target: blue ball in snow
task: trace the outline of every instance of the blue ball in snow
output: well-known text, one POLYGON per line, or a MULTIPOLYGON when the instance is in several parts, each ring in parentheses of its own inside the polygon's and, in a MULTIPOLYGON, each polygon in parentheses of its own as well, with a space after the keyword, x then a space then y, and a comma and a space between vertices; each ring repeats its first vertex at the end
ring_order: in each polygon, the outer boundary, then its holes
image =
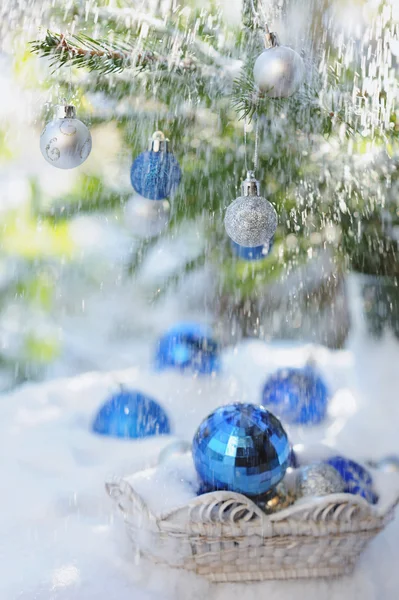
POLYGON ((127 438, 141 438, 164 434, 169 434, 171 430, 168 417, 163 409, 156 401, 140 392, 133 390, 121 390, 104 403, 97 413, 92 425, 92 429, 95 433, 112 437, 127 438))
POLYGON ((321 422, 326 418, 329 395, 327 387, 322 379, 312 367, 308 366, 304 368, 283 368, 274 373, 267 381, 263 389, 262 398, 262 404, 273 411, 284 422, 291 424, 308 424, 313 425, 321 422))
POLYGON ((262 406, 250 404, 237 403, 219 407, 201 423, 194 437, 192 447, 193 460, 201 485, 200 492, 215 490, 229 490, 251 496, 257 496, 269 491, 283 478, 289 463, 290 447, 286 434, 279 420, 262 406))
POLYGON ((177 160, 171 151, 157 151, 149 150, 140 154, 134 161, 131 168, 131 183, 136 192, 145 198, 153 200, 163 200, 169 197, 174 193, 180 182, 181 178, 181 171, 177 160))
POLYGON ((211 328, 205 325, 193 322, 183 322, 177 324, 168 330, 158 341, 155 359, 155 366, 157 370, 163 370, 169 368, 179 369, 183 371, 190 370, 200 374, 211 374, 220 370, 219 346, 213 337, 211 328))

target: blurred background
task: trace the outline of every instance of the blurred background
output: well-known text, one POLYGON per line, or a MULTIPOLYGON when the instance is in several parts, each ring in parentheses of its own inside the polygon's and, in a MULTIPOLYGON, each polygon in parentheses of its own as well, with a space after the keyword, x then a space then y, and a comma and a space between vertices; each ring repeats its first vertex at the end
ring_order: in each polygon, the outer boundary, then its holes
POLYGON ((262 51, 262 37, 255 28, 251 2, 187 2, 178 6, 173 2, 22 2, 2 0, 0 14, 0 390, 7 390, 26 380, 41 380, 93 370, 117 369, 149 362, 149 349, 161 332, 178 319, 196 319, 212 324, 223 346, 250 337, 320 343, 334 349, 346 347, 356 326, 370 348, 385 335, 396 349, 399 335, 398 252, 399 230, 398 169, 398 41, 399 5, 395 0, 332 0, 259 3, 282 42, 301 52, 307 66, 307 79, 299 94, 286 101, 261 101, 255 121, 248 79, 254 59, 262 51), (44 38, 47 29, 69 35, 84 33, 98 39, 143 40, 154 32, 167 54, 178 38, 161 30, 170 21, 183 37, 192 32, 204 54, 198 56, 210 73, 204 78, 152 71, 112 73, 60 65, 31 53, 30 41, 44 38), (238 194, 248 161, 252 162, 256 126, 259 134, 259 167, 257 173, 263 194, 277 207, 280 223, 271 250, 258 260, 248 260, 236 254, 223 229, 224 210, 238 194), (154 219, 131 188, 129 173, 132 159, 145 149, 154 130, 163 129, 183 170, 183 181, 165 213, 154 219), (78 169, 62 171, 45 162, 39 150, 39 134, 63 97, 77 106, 78 116, 92 130, 93 150, 87 161, 78 169))

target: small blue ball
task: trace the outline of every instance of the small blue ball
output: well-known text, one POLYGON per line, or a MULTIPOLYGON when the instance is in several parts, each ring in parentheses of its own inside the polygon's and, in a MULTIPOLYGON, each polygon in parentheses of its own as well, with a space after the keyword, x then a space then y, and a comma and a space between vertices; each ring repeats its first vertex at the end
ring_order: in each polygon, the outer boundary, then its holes
POLYGON ((96 433, 113 437, 128 438, 139 438, 170 433, 170 424, 167 416, 162 407, 153 399, 139 392, 135 391, 123 390, 110 398, 99 410, 92 425, 92 430, 96 433))
POLYGON ((163 200, 172 195, 180 183, 181 177, 181 171, 177 160, 171 152, 163 151, 156 152, 150 150, 142 153, 134 160, 131 169, 131 182, 133 187, 137 193, 146 198, 153 200, 163 200))
POLYGON ((366 468, 354 461, 341 456, 336 456, 324 461, 334 467, 340 474, 345 483, 345 492, 361 496, 374 505, 378 500, 378 496, 374 491, 372 477, 366 468))
POLYGON ((235 242, 231 240, 231 244, 234 254, 239 258, 248 261, 255 261, 263 259, 269 254, 273 246, 274 239, 272 238, 268 245, 263 245, 254 247, 250 247, 242 246, 235 242))
POLYGON ((173 368, 181 370, 191 370, 200 374, 209 374, 220 371, 220 362, 218 345, 212 336, 212 330, 207 326, 201 324, 188 322, 177 324, 167 331, 160 339, 158 343, 155 359, 155 369, 162 370, 169 368, 173 368))
POLYGON ((219 407, 202 422, 194 436, 192 449, 193 459, 201 484, 201 491, 220 490, 229 490, 251 496, 257 496, 269 491, 283 478, 287 468, 290 454, 290 446, 285 432, 279 420, 262 406, 250 404, 235 403, 235 404, 219 407))
POLYGON ((310 367, 308 366, 302 369, 296 368, 288 368, 280 369, 268 379, 263 389, 262 404, 270 408, 285 422, 289 424, 318 424, 326 418, 329 394, 328 390, 322 378, 310 367))

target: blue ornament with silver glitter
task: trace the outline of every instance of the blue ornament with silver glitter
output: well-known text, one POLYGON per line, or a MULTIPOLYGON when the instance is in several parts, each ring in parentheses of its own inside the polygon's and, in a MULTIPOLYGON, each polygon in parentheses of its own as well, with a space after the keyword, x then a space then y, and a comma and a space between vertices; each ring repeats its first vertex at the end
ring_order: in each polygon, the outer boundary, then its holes
POLYGON ((200 374, 211 374, 220 370, 220 361, 218 344, 213 337, 211 328, 205 325, 193 322, 183 322, 177 324, 171 328, 162 336, 158 342, 155 359, 155 366, 157 370, 163 370, 169 368, 173 368, 183 371, 190 370, 200 374))
POLYGON ((328 464, 334 467, 338 471, 345 483, 345 492, 361 496, 374 505, 378 501, 378 497, 373 488, 373 480, 368 470, 361 465, 354 461, 341 456, 336 456, 324 461, 328 464))
POLYGON ((201 483, 201 491, 220 490, 229 490, 251 496, 257 496, 265 493, 275 487, 284 476, 289 463, 290 447, 286 434, 279 420, 261 405, 235 403, 230 405, 220 407, 210 414, 200 425, 193 439, 192 451, 195 467, 201 483))
POLYGON ((265 244, 260 246, 252 247, 242 246, 231 240, 232 251, 239 258, 246 261, 255 261, 263 259, 269 254, 273 246, 274 238, 272 238, 269 242, 265 244))
POLYGON ((123 390, 113 395, 99 410, 92 425, 92 429, 95 433, 112 437, 127 438, 141 438, 158 435, 169 434, 171 430, 169 420, 164 410, 156 401, 140 392, 133 390, 123 390))
POLYGON ((262 398, 262 404, 275 412, 285 423, 292 424, 313 425, 321 422, 326 418, 329 395, 328 389, 320 375, 309 365, 304 368, 283 368, 274 373, 267 381, 263 389, 262 398))
POLYGON ((149 150, 142 153, 134 160, 131 169, 131 183, 136 192, 145 198, 158 201, 164 200, 172 195, 179 185, 181 178, 181 170, 177 160, 173 154, 169 149, 168 141, 162 132, 158 131, 153 134, 149 150))

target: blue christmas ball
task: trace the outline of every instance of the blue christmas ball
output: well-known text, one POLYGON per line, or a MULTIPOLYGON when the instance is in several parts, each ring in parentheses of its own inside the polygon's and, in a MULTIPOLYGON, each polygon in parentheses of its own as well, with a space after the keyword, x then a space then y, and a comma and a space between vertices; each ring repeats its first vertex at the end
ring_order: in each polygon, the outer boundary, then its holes
POLYGON ((157 151, 149 150, 140 154, 134 161, 131 168, 131 182, 133 187, 137 193, 146 198, 153 200, 164 200, 173 194, 180 183, 181 177, 181 171, 177 160, 171 152, 165 151, 157 151))
POLYGON ((202 374, 208 374, 220 371, 220 362, 218 345, 212 336, 212 330, 208 326, 193 322, 184 322, 177 324, 167 331, 160 339, 158 343, 155 359, 155 367, 159 370, 163 370, 167 368, 175 368, 181 370, 190 370, 202 374))
POLYGON ((373 480, 366 468, 354 461, 341 456, 335 456, 324 462, 331 465, 338 471, 345 483, 345 492, 361 496, 374 505, 378 501, 378 497, 373 488, 373 480))
POLYGON ((202 422, 194 436, 192 449, 193 459, 201 484, 202 491, 217 490, 229 490, 251 496, 257 496, 269 491, 283 478, 287 468, 290 454, 290 446, 285 432, 279 420, 262 406, 250 404, 235 403, 235 404, 219 407, 202 422))
POLYGON ((107 401, 103 405, 99 410, 92 425, 92 430, 96 433, 113 437, 128 438, 139 438, 170 433, 170 425, 168 417, 162 407, 153 399, 137 391, 123 390, 114 395, 107 401))
POLYGON ((308 366, 304 368, 288 368, 280 369, 268 379, 263 389, 262 404, 272 410, 285 422, 291 424, 317 424, 324 420, 326 416, 329 396, 328 390, 323 380, 312 367, 308 366))
POLYGON ((255 261, 263 259, 269 254, 273 246, 274 238, 272 238, 269 243, 264 245, 253 247, 242 246, 235 242, 231 240, 231 244, 234 254, 239 258, 248 261, 255 261))

